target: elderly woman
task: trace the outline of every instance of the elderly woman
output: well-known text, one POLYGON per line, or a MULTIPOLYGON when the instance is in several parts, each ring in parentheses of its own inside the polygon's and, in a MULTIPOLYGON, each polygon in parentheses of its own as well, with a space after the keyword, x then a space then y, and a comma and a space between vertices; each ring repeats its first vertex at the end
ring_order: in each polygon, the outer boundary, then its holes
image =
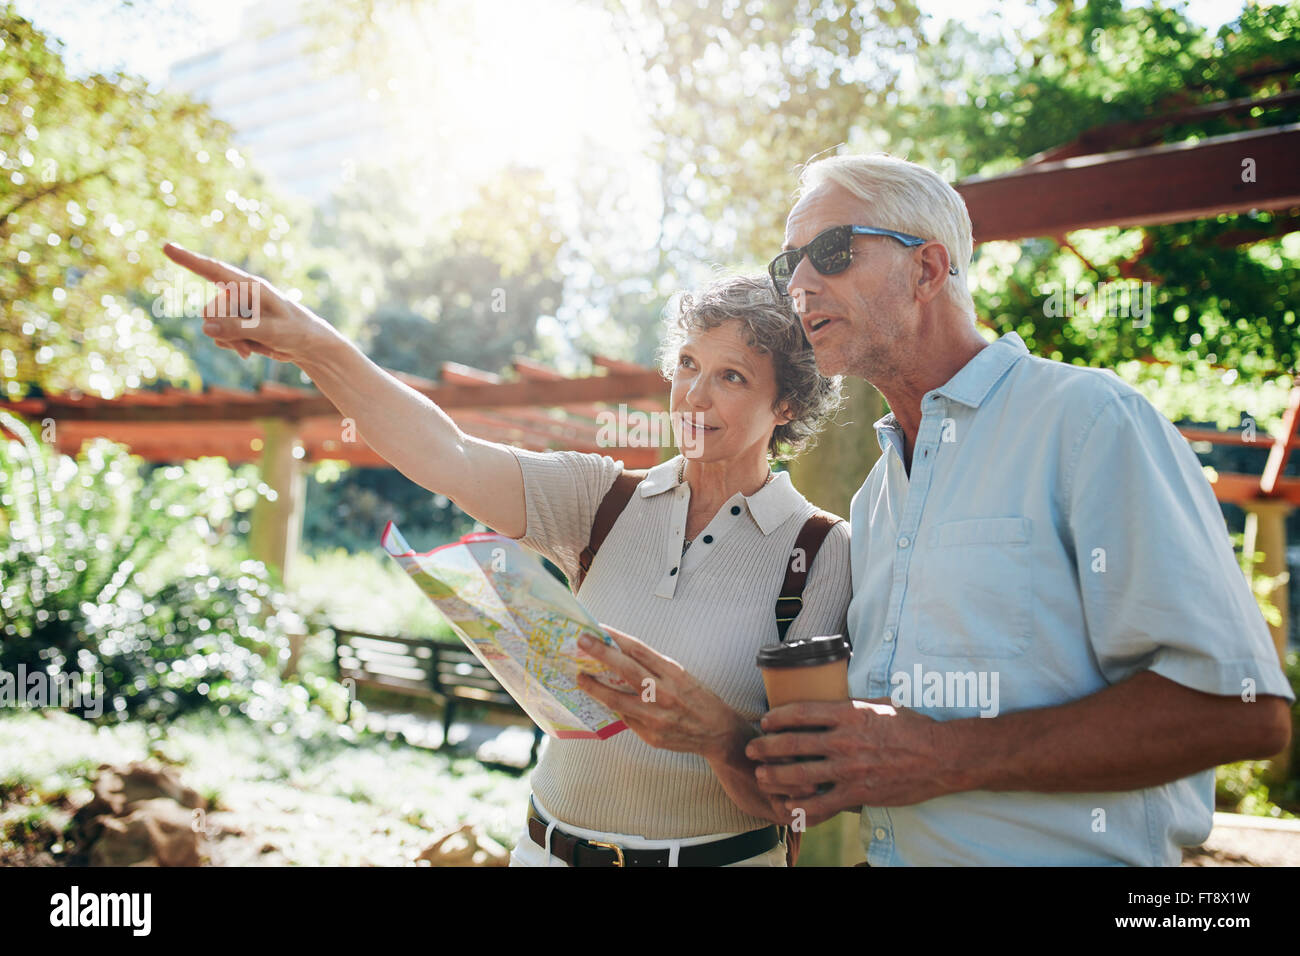
MULTIPOLYGON (((679 445, 688 452, 649 470, 613 525, 579 588, 579 597, 618 643, 589 649, 627 679, 637 693, 622 693, 585 678, 582 687, 617 710, 633 731, 603 741, 551 739, 533 773, 529 818, 512 855, 512 865, 785 865, 786 850, 776 823, 791 822, 758 788, 744 748, 768 706, 754 656, 760 646, 778 641, 774 609, 797 535, 815 509, 770 462, 774 457, 803 448, 838 404, 839 382, 820 376, 795 314, 775 299, 765 278, 722 279, 698 297, 684 297, 661 353, 679 445)), ((483 524, 548 556, 575 582, 600 504, 623 467, 610 457, 570 452, 535 453, 467 436, 437 405, 377 367, 324 320, 281 295, 265 281, 169 244, 168 257, 212 282, 256 282, 261 317, 249 327, 221 301, 205 311, 205 334, 245 356, 255 352, 298 365, 380 454, 415 483, 446 496, 483 524)), ((843 632, 851 589, 847 524, 835 523, 808 571, 801 608, 785 640, 843 632)))

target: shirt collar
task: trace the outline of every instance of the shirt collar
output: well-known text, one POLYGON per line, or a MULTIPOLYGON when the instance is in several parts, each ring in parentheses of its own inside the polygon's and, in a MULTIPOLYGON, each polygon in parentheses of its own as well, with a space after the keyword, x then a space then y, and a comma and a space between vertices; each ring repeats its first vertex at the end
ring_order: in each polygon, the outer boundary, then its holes
POLYGON ((682 456, 677 456, 649 469, 647 475, 641 482, 638 487, 639 494, 644 498, 652 496, 674 488, 678 486, 678 469, 682 456))
MULTIPOLYGON (((1017 333, 1010 331, 980 351, 947 382, 930 393, 940 395, 973 408, 978 408, 1008 370, 1029 352, 1017 333)), ((874 423, 882 452, 889 448, 888 432, 899 427, 892 411, 874 423)))
MULTIPOLYGON (((739 500, 747 510, 764 535, 769 534, 782 524, 800 507, 804 499, 794 487, 787 472, 779 471, 772 480, 749 497, 737 493, 729 502, 739 500)), ((638 488, 641 497, 647 498, 678 487, 678 470, 683 457, 679 455, 650 469, 638 488)))
POLYGON ((1013 330, 1005 334, 994 342, 982 349, 946 383, 938 388, 934 392, 973 408, 978 408, 1007 370, 1029 352, 1021 339, 1013 330))

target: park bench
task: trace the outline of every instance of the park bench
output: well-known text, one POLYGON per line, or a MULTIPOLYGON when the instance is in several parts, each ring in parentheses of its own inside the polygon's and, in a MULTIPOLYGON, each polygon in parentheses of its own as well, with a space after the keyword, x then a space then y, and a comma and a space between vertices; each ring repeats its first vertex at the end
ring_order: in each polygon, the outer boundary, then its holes
MULTIPOLYGON (((450 728, 459 704, 478 704, 510 713, 527 715, 466 646, 425 639, 371 634, 355 630, 335 628, 335 672, 340 682, 351 680, 355 689, 368 688, 433 702, 442 708, 443 739, 441 747, 446 747, 450 728)), ((534 725, 534 739, 528 764, 535 762, 543 731, 534 725)))

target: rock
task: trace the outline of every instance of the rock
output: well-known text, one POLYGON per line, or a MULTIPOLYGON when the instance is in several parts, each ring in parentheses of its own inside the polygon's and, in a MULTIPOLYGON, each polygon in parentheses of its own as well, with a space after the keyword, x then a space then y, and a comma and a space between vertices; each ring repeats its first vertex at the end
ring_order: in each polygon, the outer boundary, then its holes
POLYGON ((500 844, 484 833, 479 832, 471 825, 466 824, 439 837, 416 857, 416 862, 424 861, 433 866, 509 866, 509 852, 500 844))
POLYGON ((133 802, 131 812, 121 817, 102 817, 102 832, 90 850, 90 865, 95 866, 199 866, 201 862, 199 849, 201 837, 192 827, 193 818, 190 811, 168 797, 133 802))
POLYGON ((172 771, 141 762, 133 762, 124 767, 102 764, 92 784, 92 799, 73 816, 73 832, 90 865, 103 866, 157 865, 162 866, 200 866, 204 827, 203 815, 208 808, 207 803, 195 790, 184 785, 172 771))

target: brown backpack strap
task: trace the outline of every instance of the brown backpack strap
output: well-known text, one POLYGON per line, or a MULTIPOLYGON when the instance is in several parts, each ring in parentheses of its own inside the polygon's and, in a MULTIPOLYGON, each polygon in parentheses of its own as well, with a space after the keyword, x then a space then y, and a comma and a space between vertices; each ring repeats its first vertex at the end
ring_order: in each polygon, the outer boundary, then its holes
POLYGON ((588 545, 580 554, 578 577, 571 590, 576 594, 587 574, 599 548, 630 500, 640 482, 648 475, 648 470, 625 470, 618 475, 600 503, 595 516, 588 545))
POLYGON ((783 641, 791 623, 802 608, 802 595, 810 569, 821 546, 832 527, 843 519, 836 515, 823 511, 817 511, 807 519, 800 531, 791 553, 780 595, 776 603, 776 616, 779 638, 783 641), (796 568, 797 560, 802 548, 802 568, 796 568))
MULTIPOLYGON (((779 639, 783 641, 791 623, 802 608, 802 595, 811 566, 825 538, 833 526, 843 519, 829 512, 817 511, 806 520, 796 540, 787 569, 780 596, 776 603, 776 615, 779 639), (796 570, 794 558, 802 547, 803 554, 802 570, 796 570)), ((799 855, 802 833, 789 827, 783 827, 787 850, 786 857, 787 867, 795 867, 799 855)))

